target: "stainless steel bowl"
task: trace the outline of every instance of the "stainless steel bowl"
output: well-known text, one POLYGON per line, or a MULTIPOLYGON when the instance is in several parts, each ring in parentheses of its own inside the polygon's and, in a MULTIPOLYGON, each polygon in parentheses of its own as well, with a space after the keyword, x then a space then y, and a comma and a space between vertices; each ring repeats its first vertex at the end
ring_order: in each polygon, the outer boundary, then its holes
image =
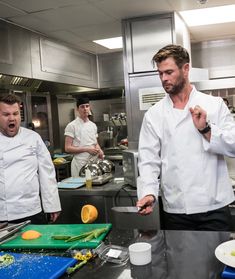
POLYGON ((90 170, 92 178, 99 176, 103 174, 102 170, 98 164, 96 163, 90 163, 92 164, 87 164, 81 168, 80 173, 79 171, 79 176, 84 177, 85 177, 85 170, 88 168, 90 170))
POLYGON ((103 160, 99 160, 98 163, 99 166, 103 172, 104 173, 108 173, 112 172, 113 169, 114 171, 114 163, 112 161, 105 159, 103 160))

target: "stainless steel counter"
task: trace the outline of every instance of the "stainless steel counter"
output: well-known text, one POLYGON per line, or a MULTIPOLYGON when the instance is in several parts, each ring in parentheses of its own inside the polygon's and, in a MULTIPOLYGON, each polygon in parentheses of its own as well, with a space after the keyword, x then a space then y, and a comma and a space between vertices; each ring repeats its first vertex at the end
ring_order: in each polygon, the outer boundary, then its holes
POLYGON ((98 278, 113 279, 128 279, 130 278, 141 279, 201 279, 220 278, 221 272, 223 271, 224 265, 217 260, 214 254, 215 248, 221 243, 229 240, 232 235, 228 232, 214 232, 192 231, 153 231, 125 230, 115 230, 113 229, 106 239, 105 243, 128 247, 132 242, 143 241, 151 243, 152 247, 152 263, 145 266, 134 266, 129 263, 119 265, 112 263, 104 262, 98 258, 88 263, 72 276, 74 278, 83 279, 87 278, 92 279, 98 278))

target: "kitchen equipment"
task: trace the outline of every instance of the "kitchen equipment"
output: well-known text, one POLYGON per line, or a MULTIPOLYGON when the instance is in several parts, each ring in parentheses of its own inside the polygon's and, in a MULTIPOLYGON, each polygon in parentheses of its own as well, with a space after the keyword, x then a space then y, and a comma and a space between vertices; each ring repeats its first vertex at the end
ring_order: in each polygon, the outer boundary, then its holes
POLYGON ((137 178, 139 174, 138 171, 138 154, 137 150, 123 150, 122 154, 123 156, 123 169, 124 181, 125 183, 131 185, 129 186, 137 187, 137 178))
POLYGON ((135 206, 116 206, 118 207, 113 207, 112 210, 122 213, 137 213, 139 212, 139 208, 135 206))
POLYGON ((23 249, 21 248, 28 249, 57 249, 80 248, 87 248, 89 249, 97 247, 105 237, 113 225, 109 223, 107 224, 65 224, 59 225, 55 224, 51 225, 27 225, 22 231, 32 230, 36 230, 42 234, 39 238, 33 240, 27 241, 22 239, 21 236, 17 236, 15 239, 11 240, 4 244, 0 245, 0 249, 23 249), (93 230, 98 228, 102 228, 107 226, 108 230, 101 235, 96 239, 93 239, 87 242, 76 241, 72 242, 66 242, 63 240, 56 240, 52 239, 52 235, 76 235, 93 230))
POLYGON ((132 206, 116 206, 111 208, 111 219, 110 219, 112 223, 115 228, 126 229, 131 229, 129 228, 136 229, 144 230, 148 229, 151 230, 155 230, 159 229, 160 226, 158 220, 159 220, 158 216, 158 209, 159 208, 155 207, 153 213, 148 215, 142 215, 138 213, 138 207, 132 206))
POLYGON ((0 230, 0 244, 5 243, 9 238, 13 237, 16 233, 17 232, 22 228, 29 224, 31 221, 29 220, 21 223, 15 224, 14 224, 7 226, 1 229, 0 230))
POLYGON ((92 185, 95 186, 99 186, 104 184, 110 181, 113 177, 112 173, 106 173, 102 175, 94 178, 92 180, 92 185))
POLYGON ((114 263, 119 265, 124 264, 128 261, 129 257, 128 249, 125 247, 115 245, 111 245, 111 244, 106 245, 103 243, 102 242, 100 246, 96 248, 96 253, 98 254, 99 258, 105 262, 109 262, 114 263))
POLYGON ((104 173, 111 173, 114 169, 115 166, 114 166, 113 162, 107 159, 103 159, 105 160, 98 160, 98 164, 101 169, 103 172, 104 173))
POLYGON ((99 176, 103 174, 101 169, 99 165, 96 163, 89 163, 85 165, 81 168, 81 169, 79 173, 80 178, 81 177, 85 177, 85 171, 88 167, 91 173, 92 178, 99 176))
MULTIPOLYGON (((74 265, 78 261, 73 258, 61 257, 49 256, 37 254, 10 253, 6 252, 14 257, 15 261, 10 265, 6 267, 0 269, 0 278, 9 279, 26 279, 24 278, 31 279, 54 279, 58 278, 65 273, 67 268, 74 265)), ((7 254, 0 251, 0 255, 7 254)))
POLYGON ((138 242, 132 244, 128 247, 130 260, 131 264, 136 265, 146 265, 150 263, 151 261, 151 244, 150 244, 146 242, 138 242))

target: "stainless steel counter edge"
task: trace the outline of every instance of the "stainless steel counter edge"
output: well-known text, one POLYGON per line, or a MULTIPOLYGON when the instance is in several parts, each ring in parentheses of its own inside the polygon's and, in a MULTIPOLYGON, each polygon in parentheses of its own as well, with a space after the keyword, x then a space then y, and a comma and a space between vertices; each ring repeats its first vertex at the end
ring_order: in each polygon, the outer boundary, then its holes
MULTIPOLYGON (((101 186, 93 186, 92 189, 88 189, 84 186, 80 188, 76 189, 59 189, 59 193, 63 193, 63 195, 66 195, 66 193, 70 196, 72 192, 75 195, 98 195, 102 196, 104 195, 108 196, 112 196, 117 193, 117 191, 121 190, 124 185, 125 185, 124 182, 117 182, 111 181, 101 186)), ((130 186, 126 186, 125 189, 127 192, 128 190, 128 194, 132 196, 136 196, 137 192, 138 191, 134 188, 130 186)))

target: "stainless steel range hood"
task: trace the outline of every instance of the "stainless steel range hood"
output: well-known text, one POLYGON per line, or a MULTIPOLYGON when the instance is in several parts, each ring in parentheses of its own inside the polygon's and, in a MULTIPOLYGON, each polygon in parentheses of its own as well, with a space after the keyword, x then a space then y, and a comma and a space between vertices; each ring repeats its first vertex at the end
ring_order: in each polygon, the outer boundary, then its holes
POLYGON ((35 79, 26 78, 24 77, 12 76, 1 74, 0 75, 0 90, 3 91, 21 91, 30 92, 32 93, 37 91, 42 81, 35 79))

